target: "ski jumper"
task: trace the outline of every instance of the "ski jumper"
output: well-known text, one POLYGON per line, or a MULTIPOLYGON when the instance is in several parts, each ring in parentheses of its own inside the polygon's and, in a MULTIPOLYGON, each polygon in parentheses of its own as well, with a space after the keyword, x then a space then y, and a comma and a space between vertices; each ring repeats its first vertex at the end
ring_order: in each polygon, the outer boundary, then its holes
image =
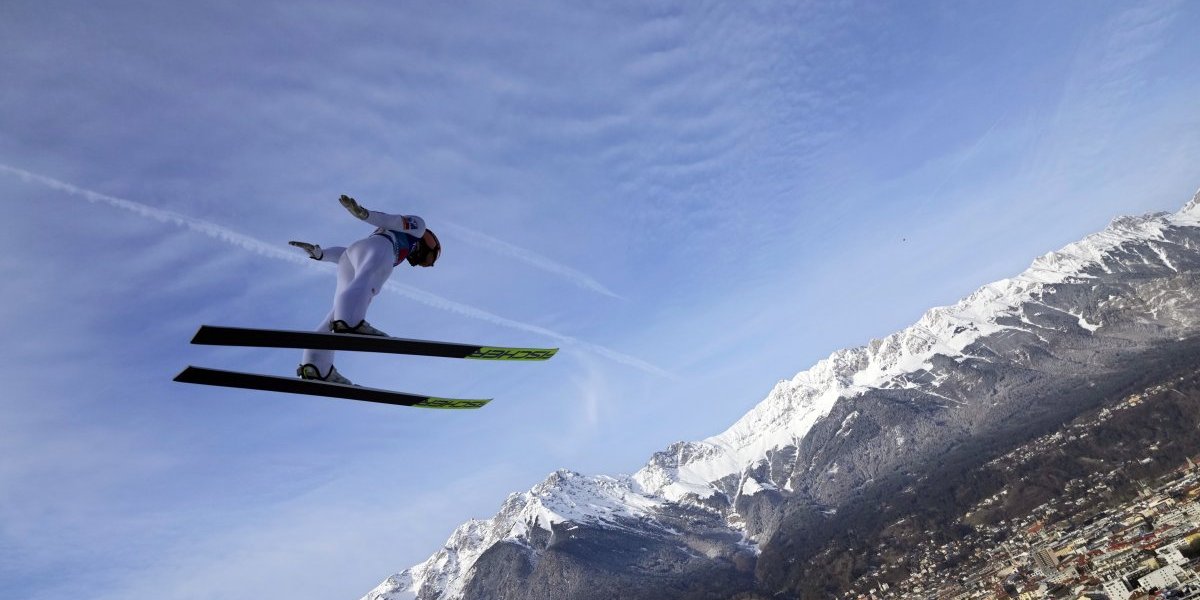
MULTIPOLYGON (((333 321, 340 320, 353 327, 365 320, 367 309, 374 296, 378 294, 396 266, 406 259, 417 247, 426 230, 425 222, 420 217, 408 215, 394 215, 371 210, 365 221, 377 227, 374 233, 345 247, 324 248, 324 254, 320 260, 337 263, 337 285, 332 309, 317 328, 317 332, 330 332, 333 321)), ((327 374, 333 365, 334 350, 305 350, 301 364, 314 364, 322 374, 327 374)))

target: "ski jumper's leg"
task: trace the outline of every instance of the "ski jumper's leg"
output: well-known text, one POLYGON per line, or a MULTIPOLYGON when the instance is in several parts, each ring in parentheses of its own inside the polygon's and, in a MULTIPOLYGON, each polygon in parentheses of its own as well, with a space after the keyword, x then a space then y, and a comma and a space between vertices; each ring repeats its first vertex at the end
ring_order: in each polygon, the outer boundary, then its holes
MULTIPOLYGON (((394 251, 391 241, 382 236, 373 235, 352 244, 349 248, 336 247, 325 249, 323 260, 330 260, 331 255, 338 257, 337 287, 334 298, 334 307, 315 330, 319 332, 328 333, 334 320, 343 320, 353 327, 365 319, 366 311, 371 300, 380 290, 394 268, 394 251)), ((335 351, 330 350, 304 350, 301 364, 314 364, 322 376, 327 375, 334 364, 335 351)))
MULTIPOLYGON (((312 364, 316 366, 321 376, 326 376, 329 372, 333 365, 334 351, 330 350, 316 350, 306 349, 303 353, 302 359, 300 364, 312 364)), ((324 333, 330 333, 330 325, 333 319, 333 312, 331 311, 316 329, 317 332, 324 333)))
POLYGON ((368 306, 375 295, 379 293, 393 270, 395 256, 393 246, 390 240, 384 236, 372 235, 351 245, 345 252, 339 262, 338 288, 334 298, 333 313, 333 320, 341 320, 353 328, 365 319, 368 306))

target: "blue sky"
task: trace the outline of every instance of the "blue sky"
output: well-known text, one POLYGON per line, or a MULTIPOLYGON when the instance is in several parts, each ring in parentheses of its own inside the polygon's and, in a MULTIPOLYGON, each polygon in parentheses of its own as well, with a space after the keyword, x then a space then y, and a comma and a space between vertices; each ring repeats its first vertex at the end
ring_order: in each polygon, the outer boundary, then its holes
POLYGON ((7 217, 0 222, 0 277, 7 320, 0 337, 0 596, 18 598, 357 598, 394 572, 427 558, 464 519, 491 517, 509 492, 526 490, 558 467, 589 473, 630 473, 668 443, 718 434, 785 379, 834 351, 882 337, 1102 226, 1117 215, 1179 209, 1200 186, 1199 4, 1183 2, 360 2, 9 2, 0 4, 0 193, 7 217), (399 268, 368 314, 374 325, 401 337, 563 348, 546 364, 498 364, 340 354, 338 370, 365 386, 496 400, 480 412, 441 412, 176 384, 170 380, 186 364, 290 375, 297 351, 193 347, 186 342, 200 323, 310 329, 327 312, 334 276, 285 245, 291 238, 341 246, 370 232, 335 203, 343 192, 372 209, 422 215, 446 245, 436 269, 399 268))

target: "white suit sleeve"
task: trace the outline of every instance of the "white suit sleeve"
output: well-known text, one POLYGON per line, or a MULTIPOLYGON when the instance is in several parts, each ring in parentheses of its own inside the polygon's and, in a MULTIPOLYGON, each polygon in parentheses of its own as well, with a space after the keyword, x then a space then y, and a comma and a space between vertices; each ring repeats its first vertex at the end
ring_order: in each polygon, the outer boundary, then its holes
POLYGON ((346 249, 345 247, 331 247, 327 248, 323 248, 323 257, 319 260, 327 262, 338 263, 341 257, 344 253, 346 249))
POLYGON ((381 228, 403 232, 416 238, 422 237, 426 230, 426 225, 422 218, 414 215, 395 215, 371 210, 365 221, 370 224, 381 228))

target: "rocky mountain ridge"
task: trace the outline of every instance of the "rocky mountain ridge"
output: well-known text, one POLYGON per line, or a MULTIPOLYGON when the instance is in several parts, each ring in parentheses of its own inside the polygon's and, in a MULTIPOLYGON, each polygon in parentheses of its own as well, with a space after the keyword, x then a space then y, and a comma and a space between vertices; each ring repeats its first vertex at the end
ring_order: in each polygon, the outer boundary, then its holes
POLYGON ((633 476, 583 476, 563 469, 528 492, 510 495, 495 518, 465 523, 431 559, 388 579, 364 600, 491 598, 602 598, 618 589, 625 598, 724 598, 760 588, 802 598, 812 591, 793 582, 804 575, 803 557, 822 548, 816 541, 852 524, 842 522, 855 506, 911 488, 929 470, 948 461, 970 462, 1012 446, 1021 436, 1065 419, 1121 388, 1134 370, 1154 369, 1173 348, 1200 335, 1200 193, 1178 213, 1116 218, 1107 229, 1038 259, 1021 275, 987 285, 953 306, 931 309, 914 326, 863 347, 840 351, 775 387, 768 397, 725 432, 702 441, 677 443, 656 454, 633 476))

